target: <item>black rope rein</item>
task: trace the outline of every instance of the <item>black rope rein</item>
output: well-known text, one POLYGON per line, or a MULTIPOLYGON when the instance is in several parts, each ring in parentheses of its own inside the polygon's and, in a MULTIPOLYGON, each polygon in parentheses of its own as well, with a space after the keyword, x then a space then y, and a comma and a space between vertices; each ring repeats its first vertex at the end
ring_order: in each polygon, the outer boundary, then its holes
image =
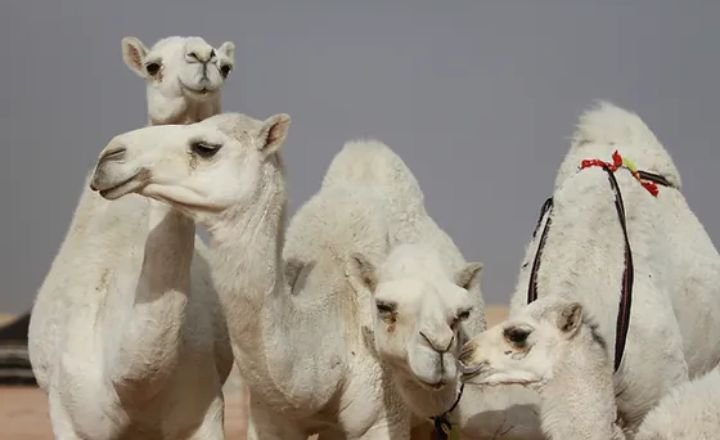
MULTIPOLYGON (((615 197, 614 202, 623 234, 624 244, 624 267, 616 327, 615 353, 614 366, 615 372, 619 369, 625 349, 631 314, 632 296, 634 281, 634 270, 633 257, 628 234, 625 209, 621 191, 613 171, 607 166, 601 167, 607 174, 610 185, 615 197)), ((544 218, 547 217, 538 245, 530 275, 527 296, 528 304, 538 299, 537 278, 543 251, 552 222, 553 199, 549 198, 544 204, 533 235, 534 238, 544 218)), ((644 172, 639 173, 644 178, 666 186, 671 186, 670 182, 662 176, 644 172)))
POLYGON ((432 437, 433 440, 447 440, 452 429, 452 424, 449 419, 450 414, 456 409, 463 395, 465 384, 462 383, 456 399, 450 408, 441 415, 433 417, 432 419, 434 427, 432 437))

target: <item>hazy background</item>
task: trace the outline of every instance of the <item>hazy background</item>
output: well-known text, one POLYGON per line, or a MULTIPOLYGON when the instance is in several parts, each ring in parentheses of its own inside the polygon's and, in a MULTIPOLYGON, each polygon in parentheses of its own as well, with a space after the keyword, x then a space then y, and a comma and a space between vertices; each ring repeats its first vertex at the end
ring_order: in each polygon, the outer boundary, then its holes
POLYGON ((717 244, 720 237, 718 117, 720 98, 720 1, 585 1, 575 0, 353 1, 261 0, 187 1, 9 0, 0 6, 0 142, 4 154, 0 184, 0 311, 21 312, 29 307, 66 231, 87 171, 111 136, 146 124, 144 85, 121 61, 120 39, 126 35, 138 35, 148 46, 165 35, 201 35, 214 45, 231 38, 237 45, 236 68, 225 89, 224 109, 265 117, 281 111, 291 114, 293 121, 286 148, 292 209, 315 193, 330 159, 350 137, 377 136, 397 151, 416 174, 425 192, 429 211, 455 240, 468 258, 486 262, 484 293, 489 302, 506 302, 541 203, 551 190, 555 172, 564 154, 578 113, 600 97, 638 111, 673 155, 685 181, 684 193, 717 244))

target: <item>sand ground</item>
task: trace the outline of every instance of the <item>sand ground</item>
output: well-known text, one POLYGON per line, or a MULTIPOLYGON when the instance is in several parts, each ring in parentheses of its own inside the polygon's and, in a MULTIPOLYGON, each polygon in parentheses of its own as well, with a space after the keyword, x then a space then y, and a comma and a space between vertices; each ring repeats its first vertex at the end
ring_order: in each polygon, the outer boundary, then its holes
MULTIPOLYGON (((38 440, 53 439, 49 420, 46 395, 38 388, 16 386, 18 387, 0 387, 0 440, 38 440)), ((226 431, 228 440, 244 440, 246 428, 247 398, 243 393, 239 392, 234 395, 226 396, 226 431)), ((487 308, 487 318, 490 325, 501 321, 506 315, 506 308, 492 306, 487 308)))

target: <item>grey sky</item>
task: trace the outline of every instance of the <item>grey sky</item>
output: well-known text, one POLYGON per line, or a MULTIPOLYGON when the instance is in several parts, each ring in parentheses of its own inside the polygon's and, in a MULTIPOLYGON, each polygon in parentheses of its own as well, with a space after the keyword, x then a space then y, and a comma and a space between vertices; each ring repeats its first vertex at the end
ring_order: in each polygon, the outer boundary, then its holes
POLYGON ((578 113, 600 97, 639 112, 671 152, 684 178, 685 195, 716 243, 720 240, 720 205, 718 201, 720 154, 717 138, 720 95, 720 1, 463 0, 325 1, 272 0, 174 1, 27 0, 4 2, 0 16, 0 141, 6 151, 1 173, 0 263, 0 311, 18 312, 28 308, 65 234, 86 173, 99 151, 113 135, 145 124, 144 85, 121 61, 120 38, 133 34, 149 44, 166 35, 201 35, 216 45, 229 38, 237 43, 237 67, 226 89, 224 108, 261 117, 287 111, 294 118, 286 147, 292 209, 313 195, 330 160, 348 138, 373 136, 387 143, 403 157, 421 182, 431 214, 452 236, 468 258, 486 262, 484 293, 489 302, 506 302, 542 201, 549 193, 578 113))

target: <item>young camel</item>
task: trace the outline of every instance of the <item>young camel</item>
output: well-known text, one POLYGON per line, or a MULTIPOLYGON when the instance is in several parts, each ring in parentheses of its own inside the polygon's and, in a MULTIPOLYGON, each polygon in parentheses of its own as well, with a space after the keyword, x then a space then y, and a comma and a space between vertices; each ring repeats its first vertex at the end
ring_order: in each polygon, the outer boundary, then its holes
MULTIPOLYGON (((511 383, 520 383, 538 390, 541 396, 541 417, 543 429, 551 440, 624 440, 626 436, 618 425, 612 359, 608 356, 607 343, 599 333, 597 324, 584 313, 581 304, 558 296, 547 296, 530 304, 510 319, 473 338, 465 347, 461 359, 465 383, 486 386, 511 383)), ((641 425, 634 440, 708 440, 716 438, 720 428, 720 371, 714 370, 705 376, 672 389, 648 415, 641 425)))
MULTIPOLYGON (((53 429, 57 438, 223 438, 223 398, 221 390, 233 361, 224 319, 199 242, 195 253, 195 234, 193 221, 160 203, 133 196, 112 204, 85 187, 69 231, 40 290, 32 313, 29 347, 34 372, 40 386, 48 392, 53 429)), ((149 51, 139 40, 130 37, 123 39, 123 56, 128 66, 146 80, 150 124, 189 123, 219 111, 221 87, 233 64, 233 43, 227 42, 216 50, 199 37, 162 39, 149 51)))
POLYGON ((634 168, 633 164, 619 168, 613 173, 624 203, 624 214, 634 270, 627 270, 634 278, 627 344, 616 374, 617 409, 629 433, 634 431, 647 413, 674 386, 711 370, 720 360, 720 345, 706 335, 720 332, 720 257, 703 227, 688 206, 680 190, 680 176, 670 156, 650 130, 637 115, 603 102, 581 117, 569 151, 559 170, 553 195, 554 206, 541 220, 536 234, 528 246, 511 304, 511 316, 525 306, 534 286, 540 297, 551 292, 587 292, 582 301, 597 320, 599 334, 609 341, 608 354, 615 357, 617 318, 620 311, 618 304, 623 288, 624 273, 629 266, 625 236, 608 173, 599 167, 578 170, 584 160, 610 161, 614 151, 635 162, 638 170, 656 174, 659 181, 666 180, 655 198, 627 168, 634 168), (603 295, 590 294, 599 290, 603 295))

